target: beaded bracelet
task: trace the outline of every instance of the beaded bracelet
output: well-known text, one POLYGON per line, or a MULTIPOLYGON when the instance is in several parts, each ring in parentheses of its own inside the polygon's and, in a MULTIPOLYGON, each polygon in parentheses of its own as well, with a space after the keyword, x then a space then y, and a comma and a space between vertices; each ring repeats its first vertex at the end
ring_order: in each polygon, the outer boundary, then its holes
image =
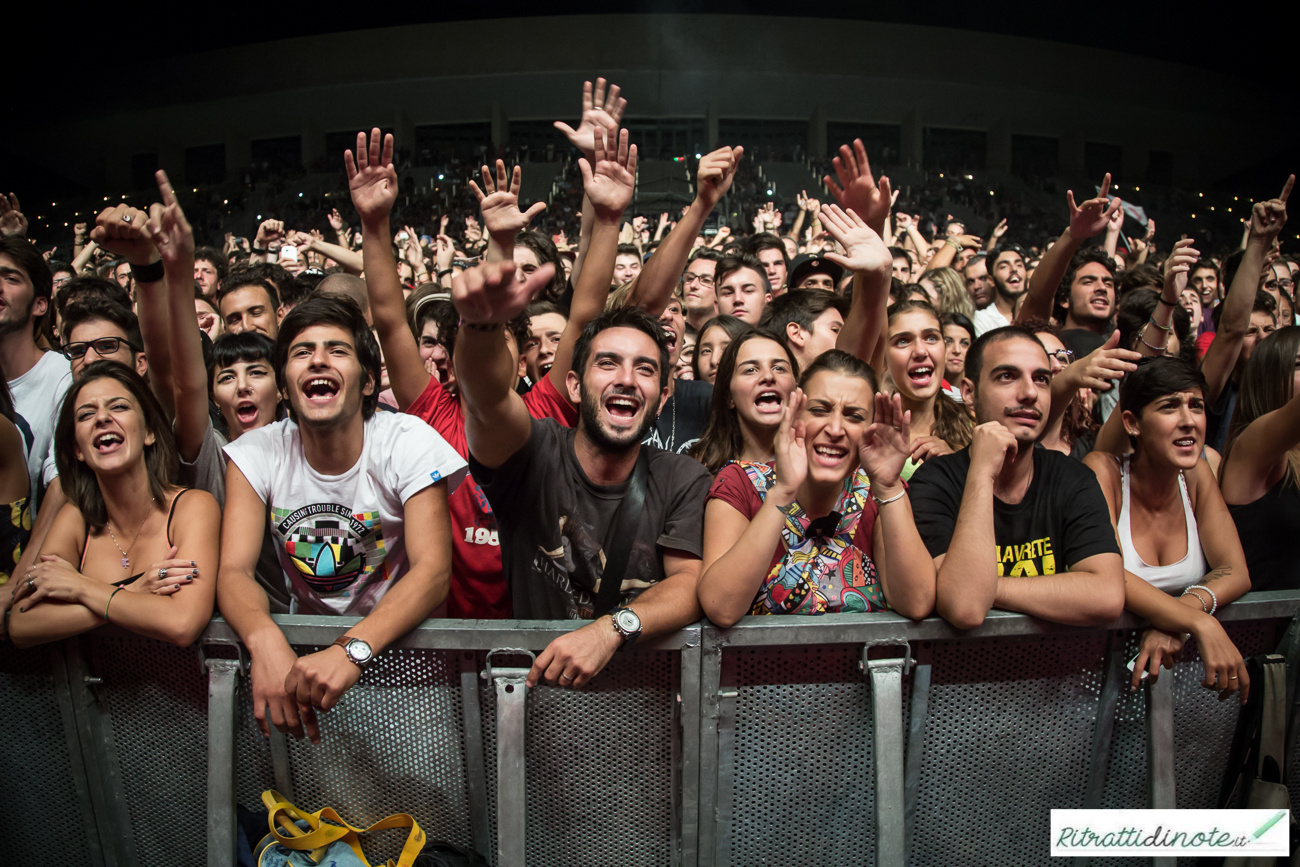
MULTIPOLYGON (((1212 604, 1206 614, 1213 615, 1217 609, 1217 596, 1211 589, 1204 585, 1190 585, 1184 590, 1182 595, 1198 590, 1203 590, 1210 595, 1212 604)), ((1201 602, 1204 611, 1205 603, 1203 598, 1194 593, 1201 602)))
POLYGON ((1150 324, 1165 332, 1172 332, 1173 328, 1172 324, 1170 325, 1160 325, 1152 315, 1149 319, 1149 324, 1150 324))
POLYGON ((1152 350, 1163 354, 1167 347, 1168 341, 1166 337, 1166 344, 1162 346, 1157 346, 1149 343, 1141 333, 1139 336, 1140 341, 1148 348, 1152 350))

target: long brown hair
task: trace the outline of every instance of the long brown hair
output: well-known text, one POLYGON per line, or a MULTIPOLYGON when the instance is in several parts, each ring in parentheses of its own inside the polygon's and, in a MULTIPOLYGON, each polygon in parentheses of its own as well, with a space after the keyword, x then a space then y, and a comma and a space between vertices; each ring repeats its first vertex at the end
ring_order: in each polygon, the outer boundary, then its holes
POLYGON ((793 377, 797 380, 799 375, 798 364, 783 335, 766 329, 750 328, 735 337, 722 353, 712 393, 709 421, 703 433, 690 452, 691 457, 699 461, 715 476, 727 463, 738 458, 743 450, 743 437, 739 418, 731 399, 730 389, 740 349, 746 342, 756 339, 770 340, 780 345, 790 362, 793 377))
POLYGON ((148 475, 151 495, 158 503, 165 503, 169 490, 177 485, 179 474, 179 459, 169 423, 158 401, 142 378, 132 370, 115 361, 97 361, 85 367, 78 382, 68 390, 58 415, 54 441, 56 462, 62 487, 66 497, 81 513, 92 532, 100 532, 107 523, 107 511, 97 477, 85 462, 77 458, 75 409, 80 391, 89 384, 101 379, 113 379, 125 387, 142 413, 146 429, 154 435, 154 444, 144 446, 144 459, 148 475))
MULTIPOLYGON (((1220 466, 1221 477, 1236 439, 1251 423, 1270 412, 1280 409, 1294 397, 1293 386, 1297 354, 1300 350, 1300 325, 1281 328, 1257 343, 1245 367, 1220 466)), ((1286 453, 1287 467, 1283 478, 1288 484, 1300 486, 1300 452, 1294 448, 1286 453)))
MULTIPOLYGON (((934 396, 934 411, 933 434, 943 440, 955 451, 968 446, 973 438, 974 419, 965 405, 951 399, 941 391, 934 396)), ((917 300, 905 300, 890 305, 887 311, 888 323, 892 324, 898 316, 913 312, 920 312, 933 317, 942 334, 942 324, 938 313, 928 302, 917 300)), ((943 364, 942 358, 934 374, 942 376, 943 364)))

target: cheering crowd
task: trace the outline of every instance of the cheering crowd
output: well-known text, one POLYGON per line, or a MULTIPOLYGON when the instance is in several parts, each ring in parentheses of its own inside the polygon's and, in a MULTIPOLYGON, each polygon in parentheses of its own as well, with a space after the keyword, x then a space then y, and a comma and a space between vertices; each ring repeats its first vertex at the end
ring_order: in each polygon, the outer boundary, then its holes
POLYGON ((179 646, 193 644, 217 609, 249 648, 257 721, 319 741, 317 710, 333 708, 375 657, 428 617, 580 620, 537 657, 528 682, 582 688, 622 648, 706 617, 725 628, 743 616, 885 611, 975 628, 994 607, 1069 625, 1107 624, 1127 609, 1148 621, 1131 686, 1173 664, 1189 634, 1201 653, 1206 688, 1247 699, 1247 667, 1214 614, 1250 589, 1300 589, 1300 328, 1294 324, 1295 260, 1278 249, 1293 177, 1275 199, 1255 203, 1241 248, 1216 258, 1184 238, 1162 251, 1154 231, 1121 245, 1122 213, 1104 178, 1097 196, 1080 202, 1067 193, 1055 242, 1023 248, 1005 219, 981 239, 959 222, 904 212, 858 141, 842 147, 826 180, 833 204, 801 195, 793 221, 770 205, 755 208, 751 233, 705 233, 706 220, 745 169, 743 148, 721 147, 700 158, 692 203, 679 214, 624 222, 634 192, 638 149, 619 124, 627 101, 600 79, 585 85, 579 125, 555 124, 582 154, 571 236, 529 230, 546 206, 519 207, 520 169, 498 161, 471 184, 480 211, 453 237, 446 217, 429 237, 390 219, 399 192, 391 137, 374 130, 343 155, 354 214, 328 213, 329 232, 265 219, 247 244, 201 247, 164 173, 157 173, 161 204, 107 207, 78 239, 72 263, 46 259, 32 242, 17 198, 0 198, 0 457, 0 596, 4 637, 22 649, 84 633, 106 622, 179 646), (270 615, 286 612, 362 617, 334 646, 299 658, 270 615))

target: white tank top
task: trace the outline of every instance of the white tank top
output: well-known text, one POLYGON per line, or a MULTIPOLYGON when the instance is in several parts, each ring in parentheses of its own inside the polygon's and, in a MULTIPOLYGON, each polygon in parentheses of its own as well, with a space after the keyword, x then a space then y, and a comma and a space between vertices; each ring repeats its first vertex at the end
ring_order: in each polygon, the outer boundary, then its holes
POLYGON ((1181 593, 1186 587, 1200 582, 1208 570, 1201 544, 1195 516, 1192 508, 1184 475, 1180 471, 1178 479, 1187 530, 1187 552, 1184 557, 1175 563, 1162 566, 1152 566, 1145 563, 1137 553, 1132 537, 1130 519, 1129 455, 1119 458, 1122 478, 1122 500, 1118 526, 1125 569, 1165 592, 1171 594, 1181 593))

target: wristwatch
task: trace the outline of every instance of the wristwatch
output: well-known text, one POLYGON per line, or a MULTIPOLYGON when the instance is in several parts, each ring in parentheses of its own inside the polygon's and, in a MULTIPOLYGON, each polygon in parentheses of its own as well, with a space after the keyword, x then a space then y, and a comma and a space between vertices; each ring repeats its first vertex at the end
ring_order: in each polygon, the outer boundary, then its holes
POLYGON ((332 644, 342 647, 347 655, 348 659, 360 668, 365 669, 374 658, 374 654, 370 645, 361 639, 344 635, 336 639, 332 644))
POLYGON ((631 608, 623 607, 610 612, 611 619, 614 629, 624 638, 623 648, 629 647, 640 637, 642 630, 642 624, 640 618, 631 608))

